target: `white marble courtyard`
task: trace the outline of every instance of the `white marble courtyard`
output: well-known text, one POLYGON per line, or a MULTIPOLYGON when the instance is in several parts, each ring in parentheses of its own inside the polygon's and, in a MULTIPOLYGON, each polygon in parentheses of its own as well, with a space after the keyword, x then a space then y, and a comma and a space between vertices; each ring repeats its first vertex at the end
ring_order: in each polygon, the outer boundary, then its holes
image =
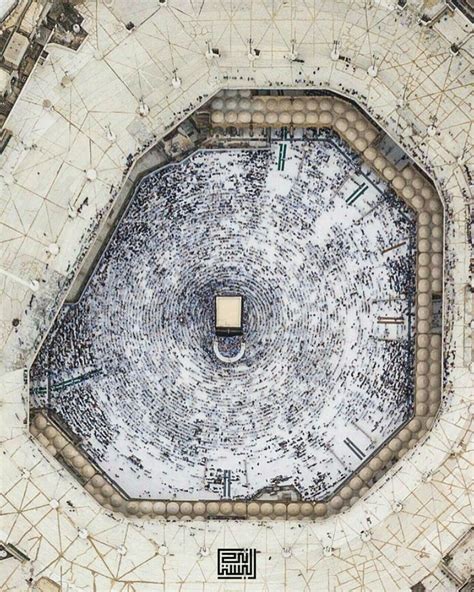
POLYGON ((294 486, 304 499, 324 499, 413 412, 414 214, 331 132, 313 141, 276 142, 269 151, 199 151, 183 162, 145 178, 78 304, 64 307, 32 370, 33 406, 51 410, 79 437, 87 454, 132 498, 248 499, 268 486, 294 486), (246 355, 238 364, 225 368, 212 352, 214 294, 225 292, 244 295, 246 355), (222 471, 230 471, 231 490, 225 490, 222 471), (396 325, 383 323, 387 317, 399 319, 396 325))

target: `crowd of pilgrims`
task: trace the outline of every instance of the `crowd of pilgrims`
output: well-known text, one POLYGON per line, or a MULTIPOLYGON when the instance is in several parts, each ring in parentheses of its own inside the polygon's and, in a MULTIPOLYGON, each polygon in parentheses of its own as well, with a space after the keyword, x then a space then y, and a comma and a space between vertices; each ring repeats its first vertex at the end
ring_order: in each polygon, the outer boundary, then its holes
POLYGON ((142 181, 78 303, 63 307, 31 370, 33 405, 48 408, 78 436, 85 451, 132 497, 208 499, 224 496, 213 475, 230 470, 232 499, 249 498, 266 487, 293 485, 305 499, 320 499, 329 494, 410 415, 413 406, 414 216, 379 180, 365 170, 370 190, 350 206, 343 191, 348 179, 361 173, 361 162, 329 131, 317 140, 289 141, 284 170, 279 170, 279 144, 260 150, 200 150, 183 161, 153 173, 142 181), (228 293, 244 295, 245 354, 237 364, 222 364, 213 353, 215 294, 228 293), (381 315, 404 318, 397 334, 385 333, 378 320, 381 315), (404 246, 383 251, 404 241, 404 246))

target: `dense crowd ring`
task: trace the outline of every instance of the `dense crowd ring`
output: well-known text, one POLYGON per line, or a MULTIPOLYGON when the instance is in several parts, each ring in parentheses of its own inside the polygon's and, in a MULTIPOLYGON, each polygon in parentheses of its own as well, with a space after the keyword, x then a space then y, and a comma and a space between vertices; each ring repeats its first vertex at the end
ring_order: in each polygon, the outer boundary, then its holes
POLYGON ((83 448, 130 496, 140 498, 249 499, 268 486, 294 486, 305 500, 320 499, 329 494, 411 414, 414 388, 413 331, 415 268, 415 215, 331 132, 327 131, 316 138, 275 143, 268 150, 200 150, 182 162, 151 174, 142 182, 78 304, 63 308, 32 369, 33 404, 53 410, 80 439, 83 448), (244 295, 245 355, 236 364, 224 365, 214 354, 214 296, 225 292, 244 295), (354 199, 363 179, 366 190, 354 199), (384 324, 380 319, 399 319, 396 324, 384 324))

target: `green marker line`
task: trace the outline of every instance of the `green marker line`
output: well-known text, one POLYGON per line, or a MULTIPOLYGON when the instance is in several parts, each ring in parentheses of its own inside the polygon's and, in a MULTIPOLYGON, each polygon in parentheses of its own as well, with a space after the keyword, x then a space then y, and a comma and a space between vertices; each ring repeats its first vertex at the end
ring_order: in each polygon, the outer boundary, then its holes
POLYGON ((346 203, 349 205, 353 205, 357 199, 363 195, 366 191, 368 189, 368 185, 364 184, 360 186, 346 199, 346 203))

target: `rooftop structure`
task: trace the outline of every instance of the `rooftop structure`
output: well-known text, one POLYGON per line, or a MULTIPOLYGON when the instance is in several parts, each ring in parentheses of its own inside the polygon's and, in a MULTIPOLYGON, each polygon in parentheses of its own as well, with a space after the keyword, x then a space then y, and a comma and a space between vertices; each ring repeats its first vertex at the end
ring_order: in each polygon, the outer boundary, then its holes
POLYGON ((22 33, 14 32, 12 36, 5 49, 3 56, 5 62, 9 67, 17 69, 20 65, 25 55, 28 48, 29 44, 28 38, 21 34, 22 33))

